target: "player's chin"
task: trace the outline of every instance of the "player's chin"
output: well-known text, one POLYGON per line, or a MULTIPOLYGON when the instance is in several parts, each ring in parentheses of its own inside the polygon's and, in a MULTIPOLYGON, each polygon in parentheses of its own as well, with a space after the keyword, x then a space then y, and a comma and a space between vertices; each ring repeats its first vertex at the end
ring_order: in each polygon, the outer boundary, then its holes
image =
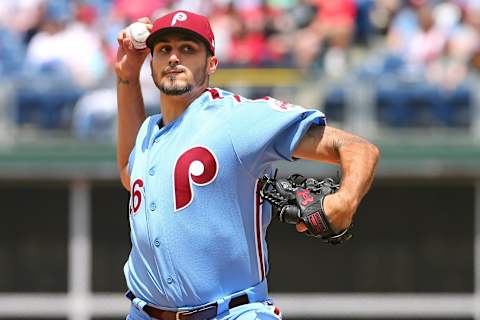
POLYGON ((189 84, 167 84, 165 85, 160 85, 159 88, 164 95, 178 96, 191 92, 193 88, 193 86, 189 84))

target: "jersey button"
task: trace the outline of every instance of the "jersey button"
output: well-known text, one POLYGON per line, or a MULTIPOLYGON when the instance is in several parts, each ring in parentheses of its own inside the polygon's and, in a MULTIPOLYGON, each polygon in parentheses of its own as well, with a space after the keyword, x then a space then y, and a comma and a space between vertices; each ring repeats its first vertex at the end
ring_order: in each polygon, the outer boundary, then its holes
POLYGON ((149 169, 149 175, 152 176, 155 174, 155 170, 153 167, 149 169))
POLYGON ((159 247, 160 246, 160 242, 157 238, 155 241, 154 239, 154 243, 155 247, 159 247))
POLYGON ((156 209, 156 203, 155 202, 151 202, 150 205, 150 209, 151 211, 155 211, 156 209))
POLYGON ((167 283, 170 284, 174 283, 173 282, 173 278, 172 277, 168 277, 167 279, 167 283))

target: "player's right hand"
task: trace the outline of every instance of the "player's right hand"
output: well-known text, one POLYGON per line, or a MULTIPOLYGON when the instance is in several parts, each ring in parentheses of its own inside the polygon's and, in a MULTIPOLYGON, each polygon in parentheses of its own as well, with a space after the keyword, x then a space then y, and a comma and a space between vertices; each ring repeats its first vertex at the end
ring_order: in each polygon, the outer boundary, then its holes
MULTIPOLYGON (((118 47, 115 65, 115 72, 118 78, 122 80, 138 80, 141 68, 150 51, 148 47, 140 50, 133 47, 133 44, 128 35, 127 28, 124 28, 117 36, 118 47)), ((144 17, 137 20, 138 21, 146 24, 150 32, 153 26, 151 21, 148 17, 144 17)))

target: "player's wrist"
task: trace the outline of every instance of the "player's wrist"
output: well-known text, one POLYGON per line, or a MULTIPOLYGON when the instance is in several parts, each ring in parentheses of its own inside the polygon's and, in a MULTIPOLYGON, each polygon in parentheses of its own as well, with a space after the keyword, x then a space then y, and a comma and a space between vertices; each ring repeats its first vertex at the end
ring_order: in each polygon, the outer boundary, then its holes
POLYGON ((117 80, 127 81, 131 83, 139 82, 140 76, 141 65, 137 67, 138 66, 128 66, 128 67, 123 63, 118 63, 115 67, 115 74, 117 78, 117 80))
POLYGON ((127 85, 138 84, 140 83, 139 76, 132 76, 118 75, 117 73, 117 84, 120 85, 127 85))
POLYGON ((340 188, 336 194, 336 196, 340 198, 344 209, 342 210, 349 212, 355 212, 360 202, 360 197, 356 194, 350 191, 350 189, 344 187, 340 187, 340 188))
POLYGON ((353 215, 356 210, 358 203, 351 197, 347 194, 343 193, 340 191, 334 194, 327 195, 324 200, 324 209, 325 213, 329 220, 330 224, 332 228, 335 232, 340 232, 349 227, 352 221, 353 215))

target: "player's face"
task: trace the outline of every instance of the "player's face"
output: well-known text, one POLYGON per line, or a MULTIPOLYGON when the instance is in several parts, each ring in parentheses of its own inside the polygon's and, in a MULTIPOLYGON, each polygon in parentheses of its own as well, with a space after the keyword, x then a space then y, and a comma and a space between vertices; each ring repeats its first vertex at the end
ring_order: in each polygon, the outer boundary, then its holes
POLYGON ((153 79, 157 87, 166 95, 182 95, 190 92, 197 87, 205 89, 208 85, 208 76, 216 70, 216 58, 207 55, 207 49, 205 44, 196 38, 190 35, 178 34, 167 34, 159 39, 154 47, 151 65, 153 79))

